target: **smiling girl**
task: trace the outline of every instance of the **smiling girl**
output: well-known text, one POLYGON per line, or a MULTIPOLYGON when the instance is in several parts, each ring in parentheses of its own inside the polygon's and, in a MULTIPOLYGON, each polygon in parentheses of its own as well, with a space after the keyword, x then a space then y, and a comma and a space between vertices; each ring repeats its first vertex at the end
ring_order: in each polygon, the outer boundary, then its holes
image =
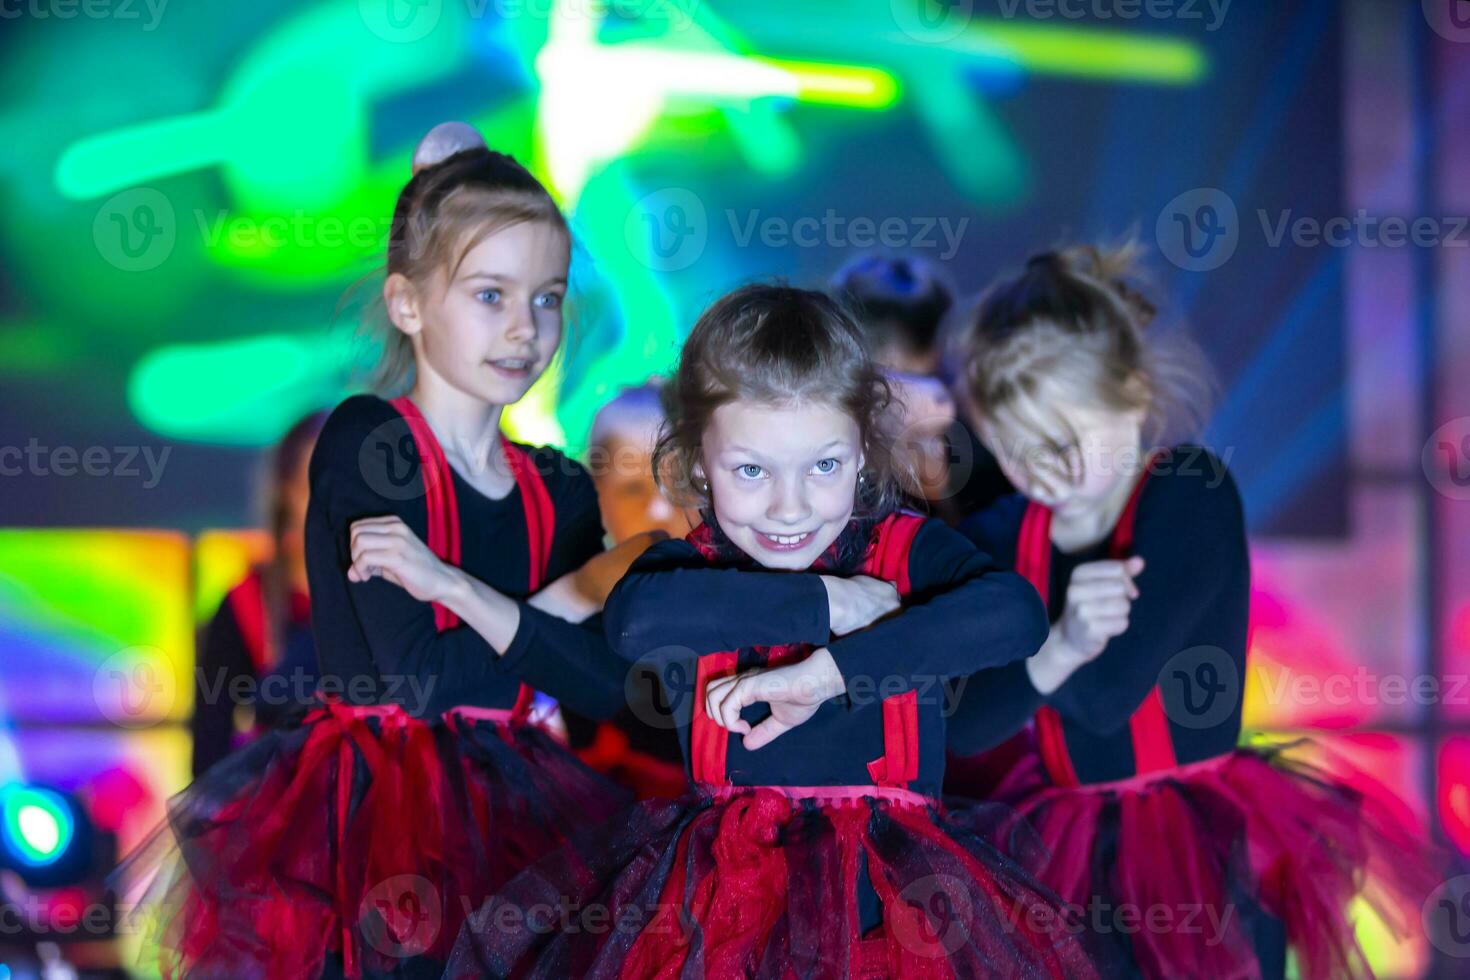
POLYGON ((658 543, 638 560, 607 601, 607 634, 621 656, 653 666, 663 679, 695 791, 679 801, 648 802, 520 875, 466 925, 449 972, 454 975, 621 976, 1043 976, 1088 970, 1050 901, 981 838, 970 817, 947 815, 936 799, 943 773, 945 697, 953 677, 1030 655, 1045 636, 1041 609, 1032 591, 940 522, 895 509, 899 486, 884 425, 889 391, 850 318, 821 293, 758 284, 718 300, 694 326, 669 389, 669 419, 656 456, 661 484, 680 502, 701 507, 703 522, 684 539, 658 543), (556 934, 503 927, 546 902, 563 916, 556 934))
POLYGON ((453 123, 426 138, 394 211, 383 294, 389 322, 380 381, 407 394, 388 400, 364 394, 344 400, 324 423, 311 463, 305 543, 323 703, 297 728, 262 740, 207 773, 171 804, 169 827, 125 869, 152 878, 147 908, 161 915, 164 972, 245 977, 436 975, 465 909, 582 824, 612 813, 624 796, 578 762, 529 719, 535 686, 598 718, 621 706, 624 668, 609 652, 597 621, 569 622, 586 614, 568 578, 586 563, 629 560, 601 555, 603 535, 592 478, 558 451, 514 444, 500 433, 501 416, 547 369, 561 341, 570 245, 567 225, 546 190, 515 160, 487 149, 467 127, 453 123))

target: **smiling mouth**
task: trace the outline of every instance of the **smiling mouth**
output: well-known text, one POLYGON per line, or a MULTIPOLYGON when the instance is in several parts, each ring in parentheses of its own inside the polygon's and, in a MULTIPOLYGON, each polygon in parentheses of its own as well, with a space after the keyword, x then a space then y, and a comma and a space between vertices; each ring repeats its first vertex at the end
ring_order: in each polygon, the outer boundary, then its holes
POLYGON ((757 531, 756 535, 763 545, 773 550, 794 550, 800 548, 809 540, 813 532, 806 532, 794 535, 776 535, 757 531))
POLYGON ((500 372, 516 376, 521 376, 528 374, 533 363, 532 359, 522 358, 501 358, 485 362, 500 372))

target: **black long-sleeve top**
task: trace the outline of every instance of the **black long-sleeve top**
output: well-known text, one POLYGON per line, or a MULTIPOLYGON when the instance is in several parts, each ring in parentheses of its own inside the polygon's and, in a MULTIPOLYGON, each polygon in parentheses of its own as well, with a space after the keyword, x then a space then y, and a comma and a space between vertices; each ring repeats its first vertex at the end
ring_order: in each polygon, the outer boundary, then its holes
MULTIPOLYGON (((1068 750, 1079 779, 1084 783, 1126 778, 1136 773, 1128 720, 1156 683, 1161 686, 1176 758, 1182 765, 1234 750, 1239 738, 1249 610, 1249 560, 1241 498, 1225 464, 1203 447, 1185 445, 1160 462, 1142 489, 1135 520, 1133 553, 1145 557, 1146 567, 1136 580, 1139 595, 1132 604, 1128 629, 1046 698, 1034 689, 1022 661, 974 676, 948 729, 952 749, 968 756, 993 746, 1020 730, 1044 703, 1061 715, 1068 750), (1207 697, 1200 682, 1223 688, 1217 702, 1207 697)), ((960 529, 1007 567, 1013 567, 1025 499, 1014 494, 966 522, 960 529)), ((1070 555, 1052 547, 1048 607, 1053 622, 1063 613, 1069 577, 1079 564, 1108 558, 1108 542, 1070 555)))
MULTIPOLYGON (((523 681, 591 717, 608 717, 622 705, 625 667, 608 649, 598 617, 574 625, 521 602, 519 629, 502 656, 465 623, 441 632, 436 629, 432 607, 382 578, 349 583, 351 523, 364 517, 396 515, 422 540, 427 540, 427 508, 412 440, 400 414, 382 398, 359 394, 339 404, 325 423, 311 459, 306 539, 313 626, 324 685, 351 703, 398 703, 419 717, 432 717, 455 705, 512 708, 523 681)), ((520 488, 495 501, 452 472, 461 530, 461 569, 512 599, 528 598, 530 547, 520 488)), ((555 449, 525 447, 545 482, 556 514, 546 584, 579 567, 603 549, 603 532, 593 483, 587 470, 555 449)))
MULTIPOLYGON (((809 720, 760 750, 745 751, 738 734, 728 740, 727 774, 734 785, 864 785, 873 782, 866 766, 884 754, 881 698, 914 690, 917 699, 919 766, 913 790, 934 795, 940 788, 944 768, 945 719, 964 676, 980 668, 1008 663, 1034 653, 1046 637, 1045 613, 1033 589, 1017 575, 1004 571, 943 522, 929 518, 915 535, 908 561, 911 591, 901 612, 852 635, 831 637, 827 591, 817 572, 759 570, 758 566, 714 567, 686 540, 669 540, 653 546, 635 562, 607 600, 604 623, 615 651, 630 660, 645 662, 660 675, 688 764, 697 659, 702 654, 734 650, 742 668, 765 664, 766 647, 797 642, 828 647, 847 684, 847 693, 823 703, 809 720)), ((741 715, 753 725, 769 714, 768 705, 754 704, 741 715)))
POLYGON ((244 737, 236 727, 236 708, 249 707, 256 728, 269 727, 295 718, 310 702, 310 692, 315 683, 317 666, 308 613, 293 602, 284 631, 279 661, 261 674, 250 651, 233 602, 228 595, 202 632, 196 674, 194 711, 190 723, 192 739, 192 771, 196 778, 229 753, 244 737))

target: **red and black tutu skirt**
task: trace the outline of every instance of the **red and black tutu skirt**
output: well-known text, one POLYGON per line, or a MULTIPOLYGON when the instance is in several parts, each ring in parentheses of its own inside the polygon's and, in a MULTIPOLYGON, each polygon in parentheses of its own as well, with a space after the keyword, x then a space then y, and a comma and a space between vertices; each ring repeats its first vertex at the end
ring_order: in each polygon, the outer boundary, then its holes
POLYGON ((1407 813, 1387 791, 1355 773, 1349 780, 1300 759, 1295 745, 1242 748, 1226 755, 1126 780, 1067 788, 1049 782, 1037 752, 1023 753, 990 797, 1014 810, 998 840, 1019 834, 1018 859, 1081 917, 1090 952, 1106 973, 1160 977, 1247 978, 1261 976, 1260 937, 1282 927, 1302 978, 1371 977, 1371 970, 1355 936, 1351 905, 1363 898, 1393 931, 1405 936, 1439 877, 1407 813))
POLYGON ((215 766, 169 802, 167 820, 113 875, 121 899, 165 977, 283 977, 419 975, 444 962, 466 914, 528 863, 559 846, 576 828, 614 815, 627 801, 626 794, 581 764, 545 731, 490 709, 460 708, 430 722, 414 718, 397 706, 352 707, 330 703, 313 710, 300 726, 273 731, 215 766))
POLYGON ((737 788, 695 790, 681 799, 642 801, 609 826, 586 834, 521 873, 466 920, 445 975, 454 978, 482 976, 624 978, 725 977, 1051 977, 1095 975, 1070 924, 1061 920, 1058 901, 990 843, 990 807, 946 813, 932 800, 909 791, 873 787, 737 788))

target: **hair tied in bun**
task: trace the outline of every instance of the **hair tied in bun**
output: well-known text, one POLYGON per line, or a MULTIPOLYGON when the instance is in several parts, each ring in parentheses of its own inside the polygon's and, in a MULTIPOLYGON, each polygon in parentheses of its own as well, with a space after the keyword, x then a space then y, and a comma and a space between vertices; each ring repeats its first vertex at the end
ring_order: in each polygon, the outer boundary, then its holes
POLYGON ((433 166, 464 150, 488 147, 485 140, 478 130, 466 123, 457 121, 451 121, 437 124, 425 135, 416 148, 412 159, 411 172, 416 175, 426 168, 433 166))

